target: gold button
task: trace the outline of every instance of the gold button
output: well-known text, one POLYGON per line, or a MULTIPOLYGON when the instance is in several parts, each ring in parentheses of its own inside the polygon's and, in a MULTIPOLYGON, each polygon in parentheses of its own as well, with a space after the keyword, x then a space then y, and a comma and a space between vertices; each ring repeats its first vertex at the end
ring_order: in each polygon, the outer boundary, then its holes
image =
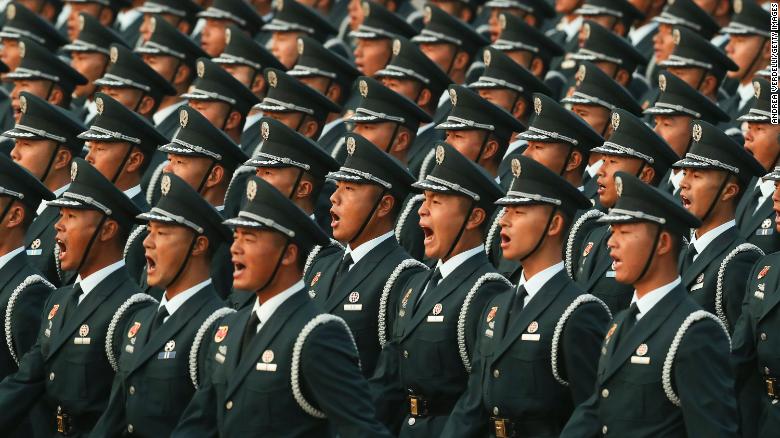
POLYGON ((410 417, 408 420, 408 424, 409 426, 413 426, 415 424, 416 420, 414 417, 410 417))
POLYGON ((608 427, 605 425, 603 425, 602 430, 602 434, 607 434, 608 430, 608 427))
POLYGON ((130 433, 133 433, 134 429, 134 426, 131 424, 130 423, 127 427, 127 431, 130 433))
POLYGON ((130 386, 129 389, 129 393, 130 395, 134 395, 135 393, 135 388, 134 386, 130 386))
POLYGON ((232 400, 228 400, 226 404, 226 408, 227 410, 231 410, 233 406, 233 404, 232 400))
POLYGON ((601 393, 601 394, 603 398, 607 398, 609 395, 609 390, 605 388, 604 388, 601 393))
POLYGON ((762 333, 760 334, 760 338, 762 341, 766 341, 767 339, 767 335, 766 333, 762 333))
POLYGON ((493 377, 495 378, 499 378, 500 374, 500 371, 498 369, 494 369, 493 373, 493 377))
POLYGON ((499 415, 499 409, 496 405, 493 409, 493 415, 499 415))
POLYGON ((49 380, 52 381, 55 379, 55 373, 53 372, 51 372, 49 376, 49 380))
POLYGON ((409 354, 407 350, 404 350, 403 354, 404 356, 404 358, 408 358, 409 356, 409 354))

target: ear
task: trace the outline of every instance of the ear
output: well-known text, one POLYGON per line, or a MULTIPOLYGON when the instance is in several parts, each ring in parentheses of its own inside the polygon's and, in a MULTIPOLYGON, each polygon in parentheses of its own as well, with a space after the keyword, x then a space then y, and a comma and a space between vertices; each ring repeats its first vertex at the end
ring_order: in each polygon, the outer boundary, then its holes
POLYGON ((390 11, 392 12, 396 12, 398 8, 398 5, 395 0, 389 0, 385 3, 384 7, 390 11))
POLYGON ((468 67, 469 61, 469 56, 467 52, 458 49, 457 54, 456 52, 455 59, 453 65, 453 69, 458 70, 464 70, 468 67))
POLYGON ((25 210, 20 204, 15 202, 12 198, 9 198, 10 202, 15 203, 9 210, 6 216, 5 223, 5 228, 8 229, 14 228, 23 224, 25 217, 25 210))
POLYGON ((739 185, 735 182, 734 182, 733 178, 729 177, 730 181, 726 185, 721 195, 721 201, 729 201, 736 198, 739 195, 740 191, 739 185))
POLYGON ((472 210, 471 215, 467 223, 466 228, 468 230, 476 229, 486 220, 487 216, 486 211, 481 208, 477 207, 472 210))
POLYGON ((56 84, 52 89, 48 99, 48 102, 54 105, 61 106, 64 101, 65 95, 61 87, 56 84))
POLYGON ((718 17, 726 15, 729 13, 730 5, 731 1, 729 0, 720 0, 713 14, 716 17, 718 17))
POLYGON ((117 221, 109 218, 109 219, 105 221, 101 230, 99 234, 99 241, 106 242, 112 239, 118 234, 120 228, 117 221))
MULTIPOLYGON (((676 249, 674 244, 674 240, 672 236, 669 231, 663 230, 659 237, 658 243, 656 247, 656 255, 664 255, 670 253, 676 249)), ((655 231, 653 229, 653 234, 655 231)))
POLYGON ((252 93, 257 96, 261 96, 265 89, 265 82, 264 78, 262 74, 257 74, 255 77, 250 89, 251 89, 252 93))
POLYGON ((53 24, 56 20, 56 15, 55 17, 56 11, 52 3, 47 1, 41 10, 41 16, 53 24))
POLYGON ((536 28, 537 24, 538 20, 537 20, 536 16, 535 16, 531 14, 527 14, 524 19, 525 22, 532 27, 536 28))
POLYGON ((423 108, 431 102, 432 93, 431 93, 430 89, 426 88, 423 88, 420 93, 418 98, 417 99, 417 103, 419 107, 423 108))
POLYGON ((295 199, 303 199, 311 196, 313 190, 313 186, 312 182, 306 179, 302 178, 296 188, 296 192, 294 196, 295 199))
POLYGON ((766 60, 770 59, 771 53, 771 40, 765 40, 764 42, 761 50, 763 59, 766 60))
POLYGON ((213 166, 213 167, 205 185, 205 186, 209 188, 214 187, 221 183, 224 179, 226 175, 225 169, 221 164, 217 164, 213 166))
POLYGON ((326 91, 326 95, 331 101, 335 102, 339 102, 341 98, 342 94, 342 89, 340 85, 333 83, 329 87, 326 91))
POLYGON ((514 108, 512 108, 511 114, 517 119, 522 121, 524 118, 527 106, 526 101, 524 97, 520 97, 515 104, 514 108))
POLYGON ((547 231, 547 236, 559 236, 565 234, 565 220, 563 214, 559 211, 557 211, 554 216, 547 231))
POLYGON ((704 79, 700 88, 701 93, 705 95, 709 95, 715 93, 717 89, 717 80, 714 76, 710 74, 706 74, 704 79))
POLYGON ((103 7, 98 18, 101 24, 105 27, 111 27, 111 25, 114 20, 114 13, 110 7, 103 7))
POLYGON ((480 161, 488 162, 493 159, 498 152, 499 147, 498 141, 491 137, 486 144, 484 150, 480 159, 480 161))
POLYGON ((173 84, 175 86, 186 83, 190 77, 191 71, 190 67, 185 64, 180 64, 178 68, 174 77, 173 84))
POLYGON ((538 78, 543 79, 542 76, 544 73, 544 63, 541 58, 537 57, 533 57, 531 62, 529 66, 529 70, 538 78))
POLYGON ((232 110, 225 125, 225 131, 234 129, 239 128, 242 121, 242 116, 238 111, 232 110))
POLYGON ((293 266, 297 264, 298 258, 299 249, 297 244, 292 243, 287 246, 284 255, 282 256, 281 265, 286 266, 293 266))
POLYGON ((463 7, 459 13, 459 18, 465 23, 470 23, 472 19, 473 15, 473 11, 468 7, 463 7))
POLYGON ((191 252, 191 255, 196 256, 204 255, 207 251, 209 246, 209 241, 207 237, 202 235, 196 237, 195 243, 191 252))
POLYGON ((642 170, 639 176, 639 179, 647 184, 652 185, 652 182, 655 177, 655 169, 650 166, 646 165, 645 165, 642 170))
POLYGON ((185 20, 181 20, 177 25, 176 27, 182 34, 186 35, 190 35, 191 27, 189 23, 185 20))
POLYGON ((568 163, 566 165, 566 172, 573 171, 579 168, 582 163, 583 159, 583 155, 580 151, 575 148, 572 152, 569 159, 568 163))
POLYGON ((383 218, 387 216, 392 212, 395 205, 395 200, 393 196, 389 194, 385 194, 380 202, 375 214, 377 218, 383 218))
POLYGON ((307 120, 304 123, 301 131, 301 134, 308 138, 316 140, 315 136, 319 130, 319 123, 311 117, 305 116, 307 120))
POLYGON ((622 37, 624 37, 625 36, 626 28, 625 24, 621 21, 618 20, 613 27, 613 32, 622 37))
POLYGON ((617 74, 615 76, 615 81, 621 85, 625 87, 630 83, 631 77, 631 73, 627 70, 622 68, 618 68, 617 74))
POLYGON ((154 109, 156 103, 154 99, 150 96, 144 95, 141 101, 140 105, 138 105, 137 113, 143 116, 147 117, 151 117, 152 110, 154 109))
POLYGON ((400 152, 405 151, 409 149, 411 145, 411 137, 410 133, 407 129, 402 127, 403 128, 399 128, 398 132, 395 138, 394 143, 391 149, 391 152, 400 152))
POLYGON ((56 157, 53 166, 54 169, 57 170, 65 169, 70 167, 73 157, 72 153, 69 148, 62 146, 57 146, 56 157))
POLYGON ((127 173, 131 173, 139 171, 143 165, 145 160, 144 154, 141 151, 137 146, 132 146, 133 150, 130 155, 125 166, 125 170, 127 173))

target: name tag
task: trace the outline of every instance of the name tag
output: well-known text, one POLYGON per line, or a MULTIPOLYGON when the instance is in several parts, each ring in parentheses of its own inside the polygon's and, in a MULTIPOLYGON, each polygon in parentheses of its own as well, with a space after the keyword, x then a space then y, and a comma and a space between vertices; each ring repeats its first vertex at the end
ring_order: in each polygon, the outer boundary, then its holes
POLYGON ((223 364, 225 360, 225 356, 223 354, 217 353, 215 355, 215 359, 218 363, 223 364))
POLYGON ((89 337, 78 337, 74 338, 74 344, 77 345, 90 345, 91 341, 91 338, 89 337))
POLYGON ((690 291, 694 291, 703 288, 704 283, 698 283, 696 284, 690 288, 690 291))
POLYGON ((769 228, 765 229, 760 229, 756 230, 755 235, 766 236, 766 235, 770 235, 774 233, 774 229, 772 228, 769 228))
POLYGON ((764 298, 764 292, 758 291, 756 291, 755 290, 754 295, 757 299, 763 300, 764 298))
POLYGON ((163 359, 173 359, 177 356, 175 351, 170 351, 172 352, 159 352, 157 358, 158 360, 163 359))
POLYGON ((527 333, 523 333, 521 336, 521 340, 524 341, 532 341, 536 342, 540 341, 540 334, 538 333, 533 334, 527 333))
POLYGON ((37 256, 42 254, 42 249, 29 249, 27 250, 26 251, 27 255, 32 256, 37 256))
POLYGON ((494 334, 493 330, 490 329, 486 329, 484 335, 490 338, 492 338, 494 334))
POLYGON ((362 304, 344 304, 344 311, 362 311, 362 304))
POLYGON ((607 271, 605 277, 610 278, 615 278, 616 274, 616 272, 614 271, 607 271))
POLYGON ((444 316, 445 315, 439 315, 433 316, 435 315, 430 315, 428 316, 427 317, 427 322, 436 322, 438 323, 443 322, 444 316))
POLYGON ((132 354, 134 351, 134 346, 130 345, 128 345, 125 347, 125 351, 128 353, 132 354))
POLYGON ((650 363, 650 359, 649 357, 637 356, 632 356, 631 359, 631 363, 634 364, 649 365, 650 363))
POLYGON ((256 370, 258 371, 275 372, 277 369, 277 364, 269 363, 264 363, 258 362, 256 365, 256 370))

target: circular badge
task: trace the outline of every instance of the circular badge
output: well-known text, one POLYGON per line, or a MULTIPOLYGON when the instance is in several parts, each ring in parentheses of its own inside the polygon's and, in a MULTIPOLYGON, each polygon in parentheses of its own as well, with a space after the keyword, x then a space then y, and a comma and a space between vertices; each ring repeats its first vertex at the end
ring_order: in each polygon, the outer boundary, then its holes
POLYGON ((275 72, 273 71, 269 71, 268 75, 268 79, 269 85, 273 88, 275 88, 277 85, 277 76, 275 72))
POLYGON ((95 99, 96 107, 98 114, 102 115, 104 110, 104 102, 102 98, 103 97, 98 97, 95 99))
POLYGON ((754 97, 757 99, 758 99, 761 93, 761 87, 760 82, 756 81, 753 82, 754 93, 754 97))
POLYGON ((347 151, 349 155, 354 155, 356 145, 355 138, 351 136, 347 138, 346 145, 347 147, 347 151))
POLYGON ((13 20, 15 17, 16 13, 16 9, 14 4, 9 4, 6 9, 7 15, 8 20, 13 20))
POLYGON ((362 97, 366 99, 368 92, 368 85, 366 81, 362 79, 359 83, 359 91, 362 97))
POLYGON ((349 296, 349 302, 354 304, 355 303, 359 301, 360 297, 360 296, 359 292, 355 291, 353 291, 349 296))
POLYGON ((119 55, 117 47, 113 46, 110 49, 109 56, 111 64, 112 63, 116 63, 118 60, 118 55, 119 55))
POLYGON ((618 177, 615 177, 615 182, 616 190, 618 197, 622 196, 623 188, 623 183, 622 179, 619 175, 618 177))
POLYGON ((392 51, 393 55, 398 56, 401 50, 401 42, 399 39, 395 39, 393 42, 392 51))
POLYGON ((27 109, 27 100, 25 96, 21 96, 19 99, 20 109, 21 113, 24 114, 26 113, 27 109))
POLYGON ((161 189, 162 195, 166 196, 169 192, 171 185, 171 180, 169 175, 164 175, 161 181, 161 189))
POLYGON ((529 333, 534 333, 538 331, 539 325, 537 321, 532 321, 529 325, 527 331, 529 333))
POLYGON ((175 347, 175 342, 174 340, 170 340, 165 344, 164 349, 164 351, 169 352, 170 352, 174 351, 175 347))
POLYGON ((269 349, 270 350, 265 350, 262 355, 261 358, 264 363, 271 363, 273 360, 275 356, 273 351, 269 349))
POLYGON ((697 123, 693 125, 692 134, 693 140, 697 142, 701 141, 702 135, 702 129, 701 125, 697 123))
POLYGON ((519 159, 515 158, 513 158, 511 162, 511 167, 512 173, 515 177, 519 177, 521 174, 521 164, 519 159))
POLYGON ((198 61, 197 64, 197 75, 199 78, 203 78, 205 73, 205 63, 202 61, 198 61))
POLYGON ((538 115, 541 113, 542 109, 542 102, 540 98, 539 97, 535 97, 534 100, 534 110, 537 115, 538 115))
POLYGON ((180 114, 179 118, 180 126, 184 128, 185 127, 187 126, 188 122, 188 114, 186 110, 182 109, 179 114, 180 114))
POLYGON ((640 344, 636 350, 636 355, 641 356, 642 356, 646 355, 648 351, 648 347, 647 344, 640 344))
POLYGON ((89 333, 90 330, 88 325, 86 324, 84 324, 80 326, 79 331, 79 336, 82 337, 86 337, 89 333))
POLYGON ((437 315, 441 314, 443 307, 441 303, 437 303, 433 308, 432 311, 433 315, 437 315))
POLYGON ((264 141, 267 141, 269 137, 270 133, 270 128, 268 122, 263 121, 261 125, 261 134, 264 141))
POLYGON ((658 78, 659 89, 663 92, 665 92, 666 88, 667 81, 665 75, 661 74, 660 74, 658 78))
POLYGON ((612 115, 611 121, 613 132, 617 130, 620 124, 620 114, 616 112, 615 111, 612 115))
POLYGON ((257 184, 255 180, 250 180, 247 184, 247 197, 251 202, 255 198, 257 190, 257 184))
POLYGON ((70 171, 71 181, 73 181, 76 179, 78 172, 78 165, 76 161, 72 162, 70 171))
POLYGON ((297 41, 297 51, 299 55, 302 55, 304 52, 304 41, 300 38, 298 38, 297 41))
POLYGON ((457 105, 457 93, 455 89, 449 89, 449 94, 450 100, 452 105, 455 106, 457 105))
POLYGON ((436 163, 440 166, 443 162, 445 157, 445 151, 442 145, 438 145, 435 154, 436 163))
POLYGON ((485 66, 489 66, 491 61, 491 53, 489 49, 485 49, 483 53, 483 61, 485 65, 485 66))

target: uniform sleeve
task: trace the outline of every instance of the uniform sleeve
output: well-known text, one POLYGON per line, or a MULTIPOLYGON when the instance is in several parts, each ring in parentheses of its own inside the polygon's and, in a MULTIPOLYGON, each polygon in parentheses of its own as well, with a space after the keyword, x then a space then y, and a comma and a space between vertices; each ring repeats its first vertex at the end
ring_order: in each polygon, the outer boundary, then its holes
POLYGON ((742 307, 746 293, 750 293, 746 289, 749 283, 749 279, 755 277, 746 277, 744 273, 749 272, 759 258, 758 253, 751 251, 738 254, 727 266, 724 274, 723 289, 726 316, 728 321, 728 329, 732 332, 742 312, 742 307))
POLYGON ((303 382, 312 395, 312 400, 326 415, 332 427, 340 437, 348 438, 359 437, 391 437, 389 433, 377 419, 366 382, 358 366, 358 354, 344 327, 333 323, 326 323, 315 328, 307 337, 302 349, 301 360, 301 373, 303 382))
POLYGON ((703 320, 692 324, 684 335, 673 364, 674 379, 673 385, 680 399, 685 426, 689 436, 704 436, 712 438, 737 436, 738 424, 734 382, 728 360, 729 346, 726 335, 713 321, 703 320))
POLYGON ((44 368, 44 359, 41 351, 40 338, 34 346, 22 357, 18 371, 6 377, 0 384, 0 424, 0 430, 13 430, 18 423, 29 413, 29 409, 42 397, 45 391, 44 368))
POLYGON ((42 284, 34 284, 20 294, 20 298, 14 310, 14 316, 13 333, 17 356, 21 357, 30 350, 35 343, 37 337, 40 330, 40 326, 44 304, 53 291, 42 284))
POLYGON ((122 426, 125 422, 125 397, 126 391, 121 373, 117 373, 114 378, 108 403, 101 416, 89 436, 96 438, 121 436, 122 432, 122 426))
POLYGON ((171 438, 212 438, 218 436, 216 412, 217 414, 217 405, 216 394, 210 381, 207 381, 202 383, 198 390, 196 391, 181 416, 178 424, 171 434, 171 438))
POLYGON ((578 406, 576 408, 561 433, 560 438, 594 438, 600 434, 600 425, 598 417, 598 410, 599 396, 593 387, 589 398, 578 406))
POLYGON ((562 341, 563 355, 563 368, 567 374, 565 380, 569 382, 573 401, 575 406, 583 402, 593 394, 600 355, 600 351, 610 318, 608 314, 599 303, 583 303, 573 312, 566 323, 562 341))

